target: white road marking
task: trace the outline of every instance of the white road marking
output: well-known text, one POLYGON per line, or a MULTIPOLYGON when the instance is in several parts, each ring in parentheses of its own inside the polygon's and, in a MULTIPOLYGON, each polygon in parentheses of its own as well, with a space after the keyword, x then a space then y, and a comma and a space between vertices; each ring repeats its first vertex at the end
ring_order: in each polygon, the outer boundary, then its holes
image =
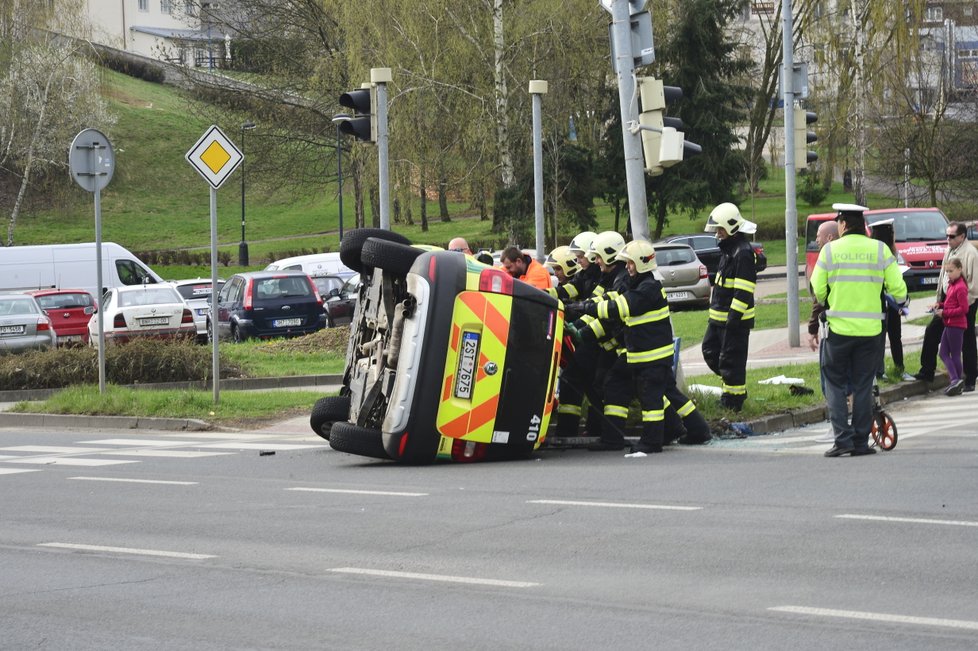
POLYGON ((24 469, 4 468, 0 468, 0 475, 11 474, 16 474, 34 472, 39 472, 39 469, 24 469))
POLYGON ((53 543, 43 543, 36 545, 42 547, 68 549, 82 551, 94 551, 153 556, 197 560, 212 558, 217 558, 213 555, 188 553, 145 549, 90 545, 52 542, 53 543))
POLYGON ((583 506, 613 508, 626 508, 639 509, 662 510, 693 511, 700 510, 704 507, 643 504, 601 502, 579 501, 557 500, 528 500, 527 503, 536 504, 564 505, 571 506, 583 506))
POLYGON ((366 490, 338 489, 314 488, 295 487, 284 489, 290 491, 311 492, 350 494, 390 496, 400 496, 411 497, 428 496, 430 493, 412 492, 376 491, 366 490))
POLYGON ((104 449, 86 447, 35 446, 27 445, 0 448, 0 450, 18 452, 30 452, 50 454, 68 454, 91 453, 100 453, 104 449))
MULTIPOLYGON (((192 435, 195 438, 217 440, 264 440, 270 438, 269 435, 259 434, 247 434, 228 432, 196 432, 192 435)), ((174 434, 173 437, 188 436, 185 434, 174 434)))
POLYGON ((25 457, 16 459, 6 459, 5 463, 17 463, 47 465, 86 466, 101 466, 116 465, 134 463, 139 463, 139 461, 131 460, 93 459, 70 457, 25 457))
POLYGON ((81 441, 80 443, 88 444, 130 446, 141 447, 163 447, 196 446, 203 444, 199 441, 184 441, 170 440, 148 439, 133 439, 118 438, 114 439, 107 439, 87 441, 81 441))
POLYGON ((901 517, 879 516, 852 514, 841 514, 833 517, 843 519, 847 519, 873 521, 924 524, 930 524, 956 526, 974 527, 978 527, 978 521, 963 521, 901 517))
POLYGON ((198 485, 198 482, 188 481, 149 480, 141 479, 113 478, 103 477, 76 476, 67 478, 73 480, 93 481, 112 482, 133 483, 152 484, 175 485, 198 485))
POLYGON ((900 615, 893 614, 805 607, 797 606, 780 606, 771 608, 767 610, 803 615, 875 621, 878 622, 895 623, 974 630, 978 630, 978 622, 974 621, 900 615))
POLYGON ((222 443, 206 444, 199 446, 203 448, 226 449, 255 450, 266 450, 287 451, 316 448, 328 448, 328 445, 307 445, 285 444, 272 442, 264 443, 238 443, 230 442, 228 443, 222 443))
POLYGON ((147 450, 112 450, 102 453, 108 455, 146 457, 169 458, 194 458, 220 456, 234 454, 231 452, 215 452, 172 450, 151 449, 147 450))
POLYGON ((539 586, 539 583, 519 581, 500 580, 458 576, 429 574, 394 571, 376 570, 361 568, 331 568, 329 572, 374 576, 394 578, 412 579, 430 581, 482 585, 501 587, 526 588, 539 586))

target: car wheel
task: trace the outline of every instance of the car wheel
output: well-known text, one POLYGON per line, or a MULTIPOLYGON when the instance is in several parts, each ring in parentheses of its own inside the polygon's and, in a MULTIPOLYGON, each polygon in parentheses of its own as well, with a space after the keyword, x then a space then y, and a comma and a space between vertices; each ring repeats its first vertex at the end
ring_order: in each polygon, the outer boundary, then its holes
POLYGON ((391 460, 384 448, 382 434, 379 430, 361 427, 345 421, 336 421, 333 426, 330 433, 329 443, 334 450, 380 459, 391 460))
POLYGON ((310 416, 310 426, 315 433, 328 441, 330 437, 331 430, 335 422, 344 420, 349 417, 350 405, 350 398, 346 396, 332 396, 322 398, 315 403, 310 416))
POLYGON ((360 257, 365 241, 371 237, 395 242, 406 245, 410 245, 410 240, 396 232, 383 229, 364 228, 347 231, 344 235, 340 249, 340 259, 347 267, 361 273, 365 267, 360 257))
POLYGON ((401 275, 407 274, 416 259, 423 251, 408 245, 375 238, 366 241, 362 248, 361 259, 364 265, 401 275))
POLYGON ((230 335, 231 333, 231 339, 236 343, 242 343, 245 339, 239 328, 235 325, 232 325, 230 335))

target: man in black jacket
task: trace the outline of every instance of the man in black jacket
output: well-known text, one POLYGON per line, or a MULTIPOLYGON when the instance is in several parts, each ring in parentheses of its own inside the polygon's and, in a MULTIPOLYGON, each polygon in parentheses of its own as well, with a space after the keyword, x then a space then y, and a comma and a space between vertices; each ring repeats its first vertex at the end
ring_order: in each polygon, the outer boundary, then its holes
POLYGON ((712 293, 708 325, 702 344, 702 353, 707 366, 721 378, 721 405, 734 411, 740 411, 747 396, 746 383, 746 367, 750 331, 753 327, 755 318, 754 295, 756 284, 756 265, 755 254, 745 234, 756 232, 756 224, 744 219, 733 203, 721 203, 711 213, 704 232, 714 232, 719 240, 721 255, 712 293))

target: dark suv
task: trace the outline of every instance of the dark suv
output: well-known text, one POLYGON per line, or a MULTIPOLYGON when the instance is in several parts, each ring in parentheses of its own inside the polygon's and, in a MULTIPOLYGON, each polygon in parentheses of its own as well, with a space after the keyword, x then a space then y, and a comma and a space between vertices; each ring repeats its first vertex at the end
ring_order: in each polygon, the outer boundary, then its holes
MULTIPOLYGON (((312 280, 306 273, 299 271, 262 271, 235 274, 225 284, 219 293, 217 325, 220 338, 224 339, 229 337, 235 341, 242 341, 249 338, 265 338, 298 336, 314 332, 326 327, 327 319, 321 298, 312 280)), ((207 325, 209 335, 212 327, 210 318, 207 325)))

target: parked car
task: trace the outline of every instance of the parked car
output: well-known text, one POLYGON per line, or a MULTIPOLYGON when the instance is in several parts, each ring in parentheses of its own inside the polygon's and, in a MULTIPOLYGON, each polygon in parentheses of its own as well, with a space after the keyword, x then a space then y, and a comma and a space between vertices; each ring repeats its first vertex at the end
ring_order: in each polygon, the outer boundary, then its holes
MULTIPOLYGON (((685 244, 693 248, 701 262, 706 266, 711 285, 717 272, 721 253, 717 240, 712 234, 702 234, 674 235, 663 238, 660 242, 685 244)), ((755 254, 756 272, 764 271, 767 265, 767 261, 762 242, 750 242, 755 254)))
POLYGON ((278 260, 266 266, 265 271, 282 271, 287 270, 302 271, 313 277, 321 275, 347 275, 355 272, 342 263, 339 252, 331 252, 290 257, 278 260))
POLYGON ((563 314, 558 301, 532 286, 517 281, 503 270, 491 268, 457 253, 446 251, 423 252, 411 246, 402 235, 377 229, 362 229, 346 234, 340 251, 347 266, 361 270, 362 279, 340 396, 325 397, 316 403, 310 418, 311 427, 336 450, 375 458, 412 463, 430 463, 440 458, 461 461, 528 456, 543 443, 555 403, 555 387, 563 329, 563 314))
MULTIPOLYGON (((293 337, 313 333, 327 326, 327 319, 322 299, 311 277, 303 271, 262 271, 238 273, 229 278, 219 293, 218 302, 217 328, 220 338, 228 338, 239 342, 251 338, 293 337)), ((209 317, 208 332, 211 332, 212 324, 209 317)))
MULTIPOLYGON (((170 282, 170 285, 174 287, 193 312, 194 321, 196 326, 196 338, 199 343, 206 343, 208 337, 207 332, 207 320, 211 306, 212 284, 212 279, 197 278, 170 282)), ((224 280, 218 279, 218 291, 225 284, 224 280)))
POLYGON ((34 296, 19 294, 0 294, 0 354, 55 348, 57 344, 57 338, 50 319, 43 311, 34 296))
POLYGON ((320 295, 323 299, 327 317, 327 327, 334 327, 338 325, 346 325, 352 322, 355 305, 355 298, 351 300, 348 295, 344 293, 347 287, 347 282, 352 278, 357 278, 358 274, 337 275, 314 276, 313 280, 320 295))
POLYGON ((103 312, 91 317, 88 325, 89 343, 94 346, 98 345, 98 318, 102 319, 106 344, 121 343, 137 338, 151 337, 160 339, 193 338, 196 332, 192 311, 176 290, 168 284, 163 284, 112 288, 102 298, 103 312))
POLYGON ((97 310, 93 296, 86 291, 74 289, 48 289, 29 292, 37 301, 43 311, 50 319, 56 334, 58 345, 62 346, 68 344, 83 344, 88 342, 88 323, 91 317, 97 310))
POLYGON ((705 307, 709 305, 711 288, 707 269, 690 246, 678 243, 655 243, 654 247, 656 252, 657 275, 661 281, 670 305, 705 307))

